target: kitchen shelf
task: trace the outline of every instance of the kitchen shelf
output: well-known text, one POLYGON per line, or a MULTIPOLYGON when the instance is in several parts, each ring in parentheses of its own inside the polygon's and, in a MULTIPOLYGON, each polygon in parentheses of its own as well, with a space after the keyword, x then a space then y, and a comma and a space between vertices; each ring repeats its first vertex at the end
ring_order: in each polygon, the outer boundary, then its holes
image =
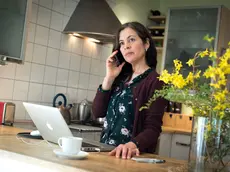
POLYGON ((155 29, 160 30, 164 30, 165 28, 165 26, 149 26, 148 29, 153 30, 157 30, 155 29))
POLYGON ((158 51, 162 51, 163 49, 163 47, 156 47, 157 52, 158 51))
POLYGON ((163 41, 164 40, 164 36, 152 36, 152 39, 155 40, 162 40, 163 41))
POLYGON ((150 19, 154 21, 158 21, 159 22, 163 20, 166 20, 166 16, 149 16, 149 20, 150 19))

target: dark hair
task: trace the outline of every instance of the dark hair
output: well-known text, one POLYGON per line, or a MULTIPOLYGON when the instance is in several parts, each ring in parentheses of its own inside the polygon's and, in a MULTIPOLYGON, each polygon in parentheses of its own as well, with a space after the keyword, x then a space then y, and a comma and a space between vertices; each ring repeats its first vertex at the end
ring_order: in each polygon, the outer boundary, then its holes
MULTIPOLYGON (((127 28, 130 28, 134 30, 144 43, 146 43, 148 39, 150 45, 147 51, 145 56, 146 64, 150 67, 156 69, 157 61, 157 53, 154 41, 153 40, 151 37, 151 35, 144 25, 138 22, 130 22, 123 24, 119 30, 117 32, 116 37, 116 41, 114 46, 114 50, 120 49, 119 39, 121 31, 127 28)), ((126 79, 126 78, 131 76, 133 71, 132 72, 132 67, 130 63, 126 62, 122 69, 121 73, 118 76, 115 80, 114 83, 114 85, 116 85, 120 83, 120 81, 126 79)))

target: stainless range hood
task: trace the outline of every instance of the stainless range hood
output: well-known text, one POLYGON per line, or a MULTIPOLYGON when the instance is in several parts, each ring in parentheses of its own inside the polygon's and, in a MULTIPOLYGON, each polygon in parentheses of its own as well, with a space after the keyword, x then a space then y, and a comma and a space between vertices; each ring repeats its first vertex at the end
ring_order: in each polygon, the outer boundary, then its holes
POLYGON ((108 4, 105 0, 80 0, 73 13, 63 32, 64 33, 72 34, 76 33, 85 36, 83 37, 93 38, 100 41, 102 43, 109 43, 114 42, 115 35, 117 30, 121 25, 120 21, 118 19, 108 4))

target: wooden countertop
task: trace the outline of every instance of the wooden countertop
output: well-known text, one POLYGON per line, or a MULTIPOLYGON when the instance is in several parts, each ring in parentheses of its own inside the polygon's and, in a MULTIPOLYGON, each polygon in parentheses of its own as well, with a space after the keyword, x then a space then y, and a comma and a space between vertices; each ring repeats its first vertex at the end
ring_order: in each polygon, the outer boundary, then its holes
POLYGON ((16 137, 17 132, 25 132, 30 130, 21 129, 13 127, 0 125, 0 149, 11 152, 36 158, 41 160, 41 161, 45 160, 47 162, 55 163, 67 168, 68 167, 76 168, 76 172, 80 169, 85 171, 102 172, 108 172, 106 171, 115 172, 121 171, 132 172, 137 172, 142 171, 149 172, 147 171, 168 172, 168 168, 174 168, 186 164, 186 161, 178 160, 167 158, 160 157, 156 155, 150 154, 142 154, 141 157, 161 158, 166 160, 166 163, 162 164, 156 164, 140 163, 130 160, 126 160, 118 159, 112 156, 108 156, 108 153, 89 153, 88 159, 82 160, 71 160, 58 158, 53 152, 53 148, 54 149, 58 148, 58 146, 54 144, 47 144, 45 141, 28 139, 24 138, 24 140, 26 143, 22 140, 16 137))
POLYGON ((191 134, 191 130, 179 129, 171 127, 168 127, 162 126, 162 132, 165 133, 173 133, 182 134, 186 134, 190 135, 191 134))
MULTIPOLYGON (((93 132, 99 132, 103 129, 99 127, 88 126, 77 124, 73 124, 69 125, 70 130, 71 129, 80 131, 84 132, 88 131, 93 132)), ((172 127, 170 127, 162 126, 162 133, 170 133, 187 134, 191 134, 191 130, 179 129, 172 127)), ((29 122, 18 122, 14 123, 14 127, 15 126, 19 128, 28 128, 32 130, 33 130, 37 129, 32 125, 32 121, 27 121, 29 122)))

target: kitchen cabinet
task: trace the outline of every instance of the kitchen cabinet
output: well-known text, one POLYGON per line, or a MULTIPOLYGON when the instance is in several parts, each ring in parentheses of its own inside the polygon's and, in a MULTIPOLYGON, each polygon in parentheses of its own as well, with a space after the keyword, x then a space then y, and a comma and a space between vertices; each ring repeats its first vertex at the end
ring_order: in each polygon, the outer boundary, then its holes
POLYGON ((190 134, 186 134, 170 133, 162 133, 160 136, 159 150, 158 153, 161 156, 167 157, 174 158, 182 160, 188 160, 189 156, 190 142, 190 134))
POLYGON ((170 157, 171 152, 171 148, 172 144, 171 145, 172 139, 172 134, 170 133, 162 133, 160 136, 160 140, 158 154, 162 156, 169 157, 170 157))
POLYGON ((0 1, 0 34, 0 61, 2 60, 11 61, 19 63, 23 61, 25 55, 26 39, 28 31, 28 17, 31 10, 32 2, 32 0, 8 0, 6 1, 0 1))
POLYGON ((170 153, 170 157, 173 158, 184 160, 188 160, 189 155, 190 143, 190 135, 178 134, 173 134, 172 136, 171 149, 170 153))
MULTIPOLYGON (((229 29, 230 31, 230 25, 228 21, 230 17, 230 11, 223 6, 218 6, 204 7, 195 7, 171 8, 168 10, 168 14, 166 23, 165 38, 164 44, 162 69, 166 69, 170 72, 172 72, 174 65, 173 60, 177 59, 182 61, 184 68, 184 75, 188 75, 186 74, 193 69, 188 68, 186 64, 187 61, 194 56, 197 51, 203 50, 208 47, 210 47, 210 45, 207 41, 203 40, 203 37, 208 34, 211 36, 215 37, 215 41, 211 44, 213 48, 220 53, 222 50, 228 46, 228 42, 230 39, 229 29)), ((209 58, 197 59, 198 68, 203 71, 210 63, 209 58)))

